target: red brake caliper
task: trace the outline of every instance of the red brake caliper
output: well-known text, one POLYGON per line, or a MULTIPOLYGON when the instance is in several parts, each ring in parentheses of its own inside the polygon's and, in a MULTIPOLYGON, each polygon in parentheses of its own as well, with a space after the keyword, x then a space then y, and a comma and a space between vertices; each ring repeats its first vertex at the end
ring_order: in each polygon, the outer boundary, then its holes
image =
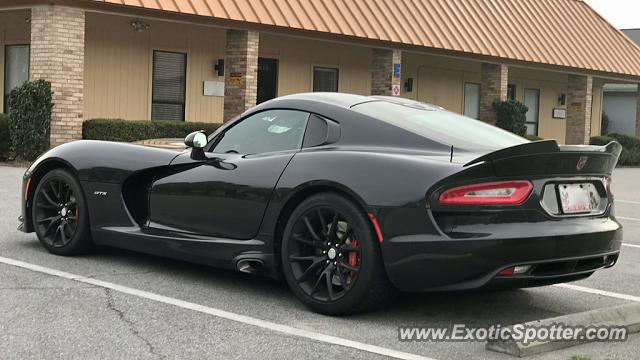
MULTIPOLYGON (((350 252, 348 256, 348 264, 353 267, 355 267, 358 265, 359 259, 358 253, 354 252, 350 252)), ((358 243, 357 244, 357 240, 352 240, 350 245, 353 247, 356 247, 358 243)), ((352 271, 349 275, 351 279, 355 278, 356 274, 356 273, 352 271)))

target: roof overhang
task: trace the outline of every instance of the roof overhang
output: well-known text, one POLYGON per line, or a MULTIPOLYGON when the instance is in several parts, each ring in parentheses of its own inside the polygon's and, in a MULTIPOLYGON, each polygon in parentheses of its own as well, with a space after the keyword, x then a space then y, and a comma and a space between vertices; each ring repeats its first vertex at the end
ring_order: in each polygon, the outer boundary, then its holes
POLYGON ((482 62, 497 63, 520 67, 530 68, 574 74, 589 75, 614 82, 640 82, 640 49, 636 48, 638 52, 638 74, 627 74, 598 70, 590 68, 554 64, 471 52, 378 39, 367 38, 330 32, 304 29, 253 22, 242 21, 225 18, 148 8, 140 6, 123 5, 116 0, 5 0, 1 9, 25 9, 40 5, 54 5, 76 7, 90 11, 143 18, 165 21, 177 22, 236 29, 243 29, 336 42, 355 45, 379 48, 392 48, 419 53, 443 56, 482 62))

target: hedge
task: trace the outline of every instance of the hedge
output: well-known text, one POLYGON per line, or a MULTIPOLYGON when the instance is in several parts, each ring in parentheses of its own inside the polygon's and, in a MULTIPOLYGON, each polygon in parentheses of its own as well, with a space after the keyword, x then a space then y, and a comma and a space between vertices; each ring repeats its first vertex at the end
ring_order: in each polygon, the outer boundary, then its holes
POLYGON ((598 136, 590 138, 590 144, 595 145, 605 145, 612 141, 617 141, 622 145, 623 149, 618 162, 619 166, 640 166, 640 138, 620 134, 612 133, 602 136, 598 136))
POLYGON ((9 118, 7 114, 0 113, 0 160, 7 160, 9 153, 8 155, 10 145, 9 126, 8 124, 9 118))
POLYGON ((44 80, 26 81, 11 91, 8 102, 9 110, 10 156, 11 159, 34 160, 43 153, 49 149, 50 141, 50 132, 51 114, 53 109, 51 83, 44 80))
POLYGON ((174 121, 125 120, 119 119, 94 119, 83 122, 83 139, 112 141, 123 142, 133 142, 143 140, 161 138, 182 138, 193 131, 203 130, 208 134, 212 133, 223 124, 215 123, 205 123, 174 121))
POLYGON ((520 136, 525 136, 527 131, 526 122, 526 114, 528 110, 528 107, 519 101, 511 100, 505 101, 497 101, 492 104, 493 109, 496 114, 496 126, 520 136))

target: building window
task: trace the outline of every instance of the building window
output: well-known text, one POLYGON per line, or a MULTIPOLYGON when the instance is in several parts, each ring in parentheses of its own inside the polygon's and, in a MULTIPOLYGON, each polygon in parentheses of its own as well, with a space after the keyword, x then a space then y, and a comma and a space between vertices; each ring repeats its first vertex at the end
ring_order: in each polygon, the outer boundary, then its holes
POLYGON ((510 100, 515 101, 516 97, 516 86, 512 84, 509 84, 507 88, 507 100, 510 100))
POLYGON ((464 90, 464 115, 470 118, 479 119, 480 97, 480 84, 474 83, 465 83, 464 90))
POLYGON ((524 104, 529 108, 526 114, 526 118, 527 134, 538 136, 539 114, 540 89, 524 89, 524 104))
POLYGON ((29 79, 29 56, 30 49, 29 45, 7 45, 5 48, 5 52, 4 87, 4 95, 3 99, 4 107, 4 112, 8 114, 8 99, 11 91, 15 88, 21 85, 29 79))
POLYGON ((313 82, 313 92, 338 92, 338 87, 339 71, 337 68, 319 67, 314 67, 313 82))
POLYGON ((152 104, 151 120, 172 120, 185 121, 186 76, 187 55, 182 53, 159 51, 154 51, 153 56, 152 104))

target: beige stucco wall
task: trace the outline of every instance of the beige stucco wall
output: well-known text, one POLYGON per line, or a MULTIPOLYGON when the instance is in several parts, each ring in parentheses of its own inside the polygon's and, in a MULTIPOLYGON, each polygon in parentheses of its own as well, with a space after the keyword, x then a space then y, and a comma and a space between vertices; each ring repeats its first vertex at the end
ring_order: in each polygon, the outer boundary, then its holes
POLYGON ((92 13, 87 13, 85 63, 85 119, 99 118, 151 119, 151 85, 153 50, 162 50, 187 53, 186 121, 222 122, 223 98, 203 96, 203 80, 224 81, 214 73, 214 60, 224 57, 225 37, 224 29, 184 24, 144 20, 151 26, 147 31, 135 32, 129 24, 135 18, 92 13))
POLYGON ((455 112, 462 113, 464 104, 464 82, 480 83, 480 71, 481 63, 435 56, 404 52, 402 62, 402 96, 438 105, 455 112), (411 92, 406 91, 404 84, 408 78, 413 78, 413 88, 411 92))
MULTIPOLYGON (((204 80, 224 80, 213 72, 215 59, 223 58, 226 39, 225 29, 145 20, 151 25, 147 31, 134 32, 129 24, 134 18, 92 13, 87 13, 85 83, 85 119, 98 118, 150 119, 151 108, 152 50, 167 50, 187 53, 187 92, 186 121, 222 122, 223 97, 205 97, 202 93, 204 80)), ((369 95, 371 84, 370 75, 371 49, 340 44, 263 33, 260 37, 260 56, 279 59, 278 96, 312 90, 313 66, 329 66, 339 68, 339 91, 369 95)))
MULTIPOLYGON (((413 92, 406 92, 403 85, 403 96, 435 104, 459 113, 463 113, 464 103, 464 86, 465 82, 480 83, 480 70, 481 64, 477 62, 405 52, 403 56, 402 73, 403 83, 409 78, 414 78, 413 92)), ((539 128, 539 136, 545 138, 553 138, 564 144, 566 123, 564 119, 553 119, 552 114, 555 107, 567 108, 558 104, 558 97, 567 92, 567 74, 525 68, 509 67, 509 84, 516 85, 516 100, 524 102, 524 88, 540 89, 539 128)), ((594 81, 592 119, 592 135, 599 134, 602 103, 602 81, 594 81)))
POLYGON ((369 95, 371 90, 371 76, 372 52, 370 48, 278 35, 261 33, 259 57, 279 59, 278 86, 278 96, 296 93, 313 91, 313 66, 325 66, 339 69, 339 76, 338 87, 341 92, 369 95))
POLYGON ((566 105, 562 106, 558 104, 558 99, 562 93, 566 94, 568 77, 566 74, 514 67, 510 67, 509 72, 509 84, 516 85, 516 100, 523 102, 524 98, 525 89, 536 89, 540 90, 539 122, 538 136, 545 138, 554 138, 560 143, 564 143, 565 137, 566 120, 562 119, 554 119, 552 116, 554 108, 566 108, 566 105))
POLYGON ((5 63, 4 65, 5 55, 4 53, 6 45, 30 44, 30 25, 28 21, 30 17, 30 10, 25 11, 0 11, 0 113, 4 111, 4 73, 5 63))
MULTIPOLYGON (((562 119, 556 119, 552 118, 553 108, 567 108, 566 104, 560 106, 558 102, 559 95, 567 93, 568 74, 512 67, 510 69, 509 84, 516 84, 516 99, 520 101, 524 101, 524 88, 540 89, 540 111, 539 136, 545 138, 553 138, 564 144, 566 132, 566 120, 562 119)), ((591 136, 595 136, 600 134, 601 126, 603 86, 605 81, 601 79, 594 79, 592 92, 593 96, 591 118, 591 136)))

